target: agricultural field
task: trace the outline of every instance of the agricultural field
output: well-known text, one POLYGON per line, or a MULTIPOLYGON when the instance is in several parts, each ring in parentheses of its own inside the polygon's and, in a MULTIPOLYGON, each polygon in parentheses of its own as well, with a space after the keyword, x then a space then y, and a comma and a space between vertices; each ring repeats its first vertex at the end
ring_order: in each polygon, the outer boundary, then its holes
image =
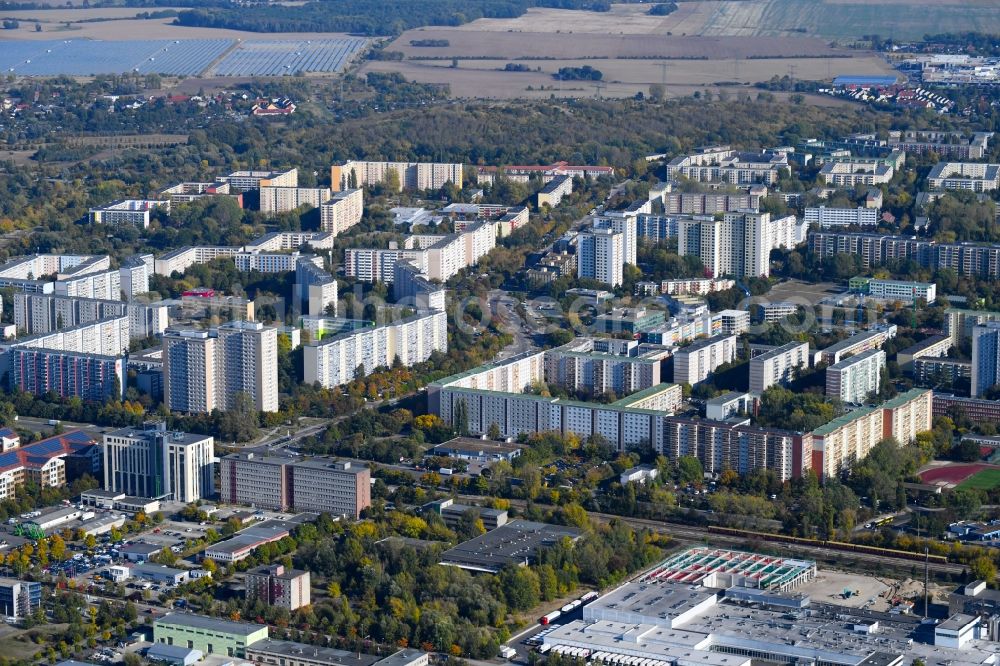
POLYGON ((990 490, 1000 486, 1000 468, 987 468, 977 472, 960 483, 956 489, 973 489, 990 490))
POLYGON ((878 34, 899 39, 917 39, 928 33, 969 31, 994 32, 1000 30, 1000 4, 986 0, 975 0, 968 2, 957 0, 920 0, 904 3, 899 0, 753 0, 705 3, 701 10, 705 20, 697 33, 707 35, 782 36, 797 33, 820 36, 824 38, 848 40, 870 34, 878 34))
POLYGON ((523 16, 513 19, 480 19, 458 29, 476 32, 583 32, 599 34, 632 34, 726 36, 809 36, 848 41, 873 33, 903 39, 917 39, 928 33, 969 31, 1000 32, 1000 3, 991 0, 778 0, 723 0, 719 2, 678 2, 679 9, 666 17, 650 16, 646 5, 613 5, 610 13, 539 9, 531 9, 523 16))

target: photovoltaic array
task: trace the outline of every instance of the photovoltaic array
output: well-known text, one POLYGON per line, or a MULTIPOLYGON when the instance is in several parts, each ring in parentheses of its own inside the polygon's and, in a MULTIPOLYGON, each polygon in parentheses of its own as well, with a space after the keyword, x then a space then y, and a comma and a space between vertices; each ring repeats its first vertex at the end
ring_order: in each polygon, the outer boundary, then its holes
POLYGON ((277 76, 299 72, 336 72, 341 70, 350 58, 365 45, 366 40, 357 38, 290 41, 286 40, 251 40, 243 42, 212 68, 211 74, 218 76, 277 76))
POLYGON ((352 56, 365 46, 366 40, 359 38, 305 40, 254 40, 210 39, 98 41, 94 40, 0 41, 0 73, 31 76, 119 74, 129 72, 144 74, 153 73, 178 76, 278 76, 304 72, 331 73, 341 71, 352 56))

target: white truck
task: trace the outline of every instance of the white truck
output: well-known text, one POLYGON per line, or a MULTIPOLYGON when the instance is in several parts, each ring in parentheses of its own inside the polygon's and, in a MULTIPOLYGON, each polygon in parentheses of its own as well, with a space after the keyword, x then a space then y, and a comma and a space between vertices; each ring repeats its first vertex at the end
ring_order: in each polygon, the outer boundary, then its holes
POLYGON ((516 650, 508 646, 501 646, 500 651, 500 655, 503 659, 510 660, 514 658, 517 654, 516 650))

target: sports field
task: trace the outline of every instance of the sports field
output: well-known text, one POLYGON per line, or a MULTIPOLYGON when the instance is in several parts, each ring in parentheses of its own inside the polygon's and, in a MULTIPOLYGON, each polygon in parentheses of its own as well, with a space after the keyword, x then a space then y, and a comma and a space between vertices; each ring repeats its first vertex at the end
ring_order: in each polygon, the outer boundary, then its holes
POLYGON ((979 487, 979 481, 972 480, 982 474, 984 479, 996 479, 1000 480, 1000 467, 982 463, 948 463, 936 462, 930 464, 920 471, 918 475, 923 483, 939 485, 949 489, 961 487, 966 483, 976 483, 975 487, 979 487))
POLYGON ((958 485, 956 489, 973 489, 990 490, 1000 486, 1000 468, 989 468, 978 472, 967 478, 958 485))

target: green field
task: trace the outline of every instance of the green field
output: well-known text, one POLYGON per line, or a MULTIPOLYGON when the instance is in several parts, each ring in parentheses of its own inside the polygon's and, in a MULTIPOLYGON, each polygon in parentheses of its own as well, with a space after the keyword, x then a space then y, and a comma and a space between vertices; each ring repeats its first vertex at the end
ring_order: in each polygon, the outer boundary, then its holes
POLYGON ((985 469, 976 473, 959 484, 956 489, 976 489, 989 490, 1000 486, 1000 469, 990 468, 992 469, 985 469))
POLYGON ((900 40, 918 39, 929 33, 976 31, 981 32, 1000 32, 1000 3, 969 1, 960 3, 952 1, 941 2, 888 0, 866 2, 838 0, 744 0, 712 3, 714 10, 700 32, 706 35, 780 36, 795 34, 842 40, 874 34, 900 40))

